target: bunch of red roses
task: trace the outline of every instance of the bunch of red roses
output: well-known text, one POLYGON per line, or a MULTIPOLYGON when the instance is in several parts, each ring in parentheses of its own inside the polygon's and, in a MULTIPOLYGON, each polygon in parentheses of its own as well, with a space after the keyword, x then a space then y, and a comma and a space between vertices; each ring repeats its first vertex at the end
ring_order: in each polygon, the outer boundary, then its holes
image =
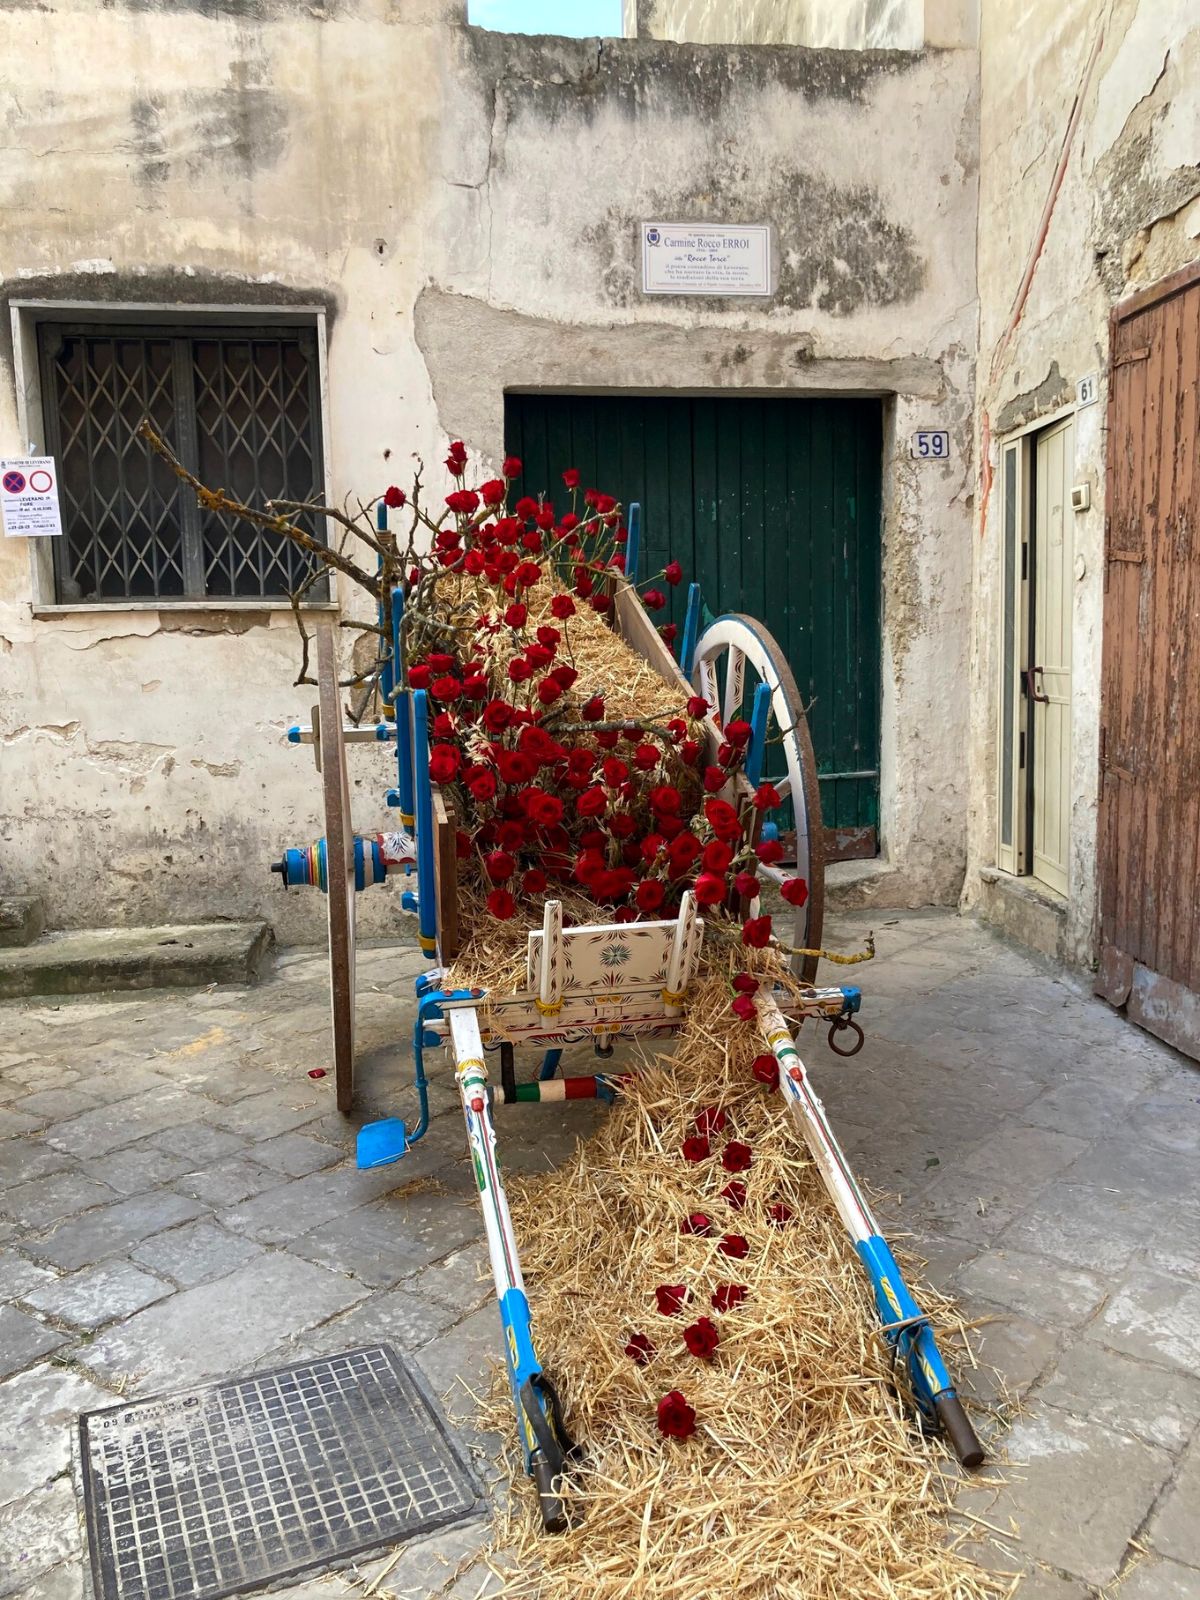
MULTIPOLYGON (((688 886, 710 914, 721 909, 740 920, 759 889, 757 867, 783 854, 777 842, 757 841, 757 815, 781 802, 770 784, 739 800, 736 779, 752 732, 748 723, 735 719, 713 738, 705 699, 694 695, 665 723, 630 719, 581 680, 571 639, 583 607, 611 618, 616 585, 624 582, 626 530, 614 496, 581 487, 578 470, 562 473, 571 508, 560 513, 549 499, 523 496, 509 509, 510 484, 522 473, 519 459, 506 457, 500 477, 466 488, 466 450, 455 441, 444 463, 456 482, 436 523, 423 514, 433 546, 407 573, 405 675, 409 688, 426 690, 432 703, 430 776, 452 792, 460 860, 476 863, 491 915, 504 921, 514 916, 519 896, 540 897, 554 884, 569 886, 610 910, 616 922, 671 915, 688 886)), ((759 948, 771 939, 771 918, 744 918, 742 939, 759 948)), ((650 585, 640 597, 652 612, 665 606, 664 592, 650 585)), ((681 566, 673 561, 660 574, 667 586, 682 581, 681 566)), ((807 887, 795 879, 783 892, 796 904, 807 887)), ((389 504, 407 503, 398 488, 384 495, 389 504)), ((669 623, 659 630, 669 646, 675 631, 669 623)))

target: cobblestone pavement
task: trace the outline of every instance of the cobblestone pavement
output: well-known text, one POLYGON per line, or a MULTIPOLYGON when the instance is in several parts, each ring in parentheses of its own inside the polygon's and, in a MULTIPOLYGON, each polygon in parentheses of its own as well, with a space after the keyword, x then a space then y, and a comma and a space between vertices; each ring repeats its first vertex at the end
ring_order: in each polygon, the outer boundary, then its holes
MULTIPOLYGON (((260 987, 7 1005, 0 1019, 0 1596, 69 1600, 88 1594, 72 1444, 77 1413, 114 1401, 383 1339, 414 1355, 484 1465, 498 1445, 476 1429, 473 1399, 499 1342, 452 1086, 437 1072, 430 1135, 402 1165, 360 1175, 352 1164, 354 1122, 404 1108, 415 950, 404 946, 360 952, 359 1003, 363 1114, 347 1123, 333 1110, 332 1077, 312 1082, 306 1070, 328 1062, 323 958, 287 953, 260 987)), ((1200 1593, 1200 1071, 1091 1000, 1081 980, 1046 968, 948 912, 875 914, 880 958, 861 972, 869 1043, 858 1057, 840 1062, 816 1041, 806 1051, 817 1085, 862 1177, 898 1197, 886 1206, 907 1244, 929 1258, 929 1278, 956 1291, 969 1317, 983 1318, 978 1366, 964 1376, 981 1427, 994 1439, 1009 1421, 1007 1483, 970 1488, 959 1503, 996 1530, 975 1552, 1004 1571, 1028 1570, 1022 1600, 1175 1600, 1200 1593)), ((363 1567, 395 1595, 477 1596, 488 1573, 470 1562, 484 1531, 475 1523, 363 1567)), ((604 1111, 581 1103, 500 1111, 501 1157, 509 1170, 534 1170, 560 1159, 604 1111)), ((293 1586, 287 1600, 337 1600, 356 1580, 347 1572, 293 1586)), ((862 929, 859 917, 831 931, 850 940, 862 929)))

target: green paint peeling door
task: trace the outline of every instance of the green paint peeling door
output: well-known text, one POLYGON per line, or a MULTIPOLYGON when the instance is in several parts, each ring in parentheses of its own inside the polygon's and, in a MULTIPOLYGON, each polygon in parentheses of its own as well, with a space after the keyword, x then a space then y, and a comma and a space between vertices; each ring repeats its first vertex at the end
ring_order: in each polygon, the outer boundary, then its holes
MULTIPOLYGON (((786 651, 800 690, 811 703, 809 719, 821 777, 822 808, 833 857, 873 854, 877 847, 880 722, 880 564, 881 402, 873 400, 587 396, 537 393, 506 395, 505 449, 524 460, 521 492, 547 495, 562 510, 568 499, 559 474, 567 466, 579 467, 585 483, 643 505, 642 574, 647 576, 677 558, 689 579, 699 580, 708 614, 737 610, 764 621, 786 651)), ((672 594, 672 617, 681 623, 686 587, 672 594)))

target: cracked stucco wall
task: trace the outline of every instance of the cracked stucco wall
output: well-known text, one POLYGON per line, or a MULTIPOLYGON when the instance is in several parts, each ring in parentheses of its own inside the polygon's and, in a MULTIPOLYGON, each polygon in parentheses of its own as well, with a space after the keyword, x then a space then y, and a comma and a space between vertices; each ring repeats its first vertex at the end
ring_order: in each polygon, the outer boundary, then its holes
MULTIPOLYGON (((961 757, 968 710, 977 63, 972 49, 852 52, 504 37, 465 27, 462 0, 328 0, 321 6, 214 6, 207 0, 49 0, 37 9, 0 0, 0 39, 23 73, 2 86, 4 214, 23 218, 0 238, 0 295, 231 302, 292 298, 328 307, 330 435, 334 496, 403 478, 416 454, 436 464, 449 434, 490 465, 500 449, 504 386, 755 393, 865 392, 886 397, 883 804, 887 899, 917 903, 955 898, 965 865, 967 776, 961 757), (780 257, 779 292, 768 302, 644 300, 635 276, 637 222, 650 216, 773 223, 780 257), (953 440, 949 464, 911 464, 906 441, 917 426, 948 427, 953 440)), ((0 551, 0 745, 5 883, 44 893, 56 925, 264 913, 285 939, 320 936, 325 916, 317 896, 282 895, 264 870, 282 847, 318 834, 318 791, 309 753, 286 746, 282 729, 310 705, 313 691, 291 688, 297 658, 288 614, 114 610, 34 617, 26 551, 11 540, 0 551)), ((351 749, 361 831, 385 826, 386 752, 367 746, 351 749)), ((0 343, 0 445, 19 448, 7 336, 0 343)), ((361 900, 366 933, 388 927, 393 898, 378 891, 361 900)))
POLYGON ((995 862, 999 591, 1001 546, 1000 447, 1021 426, 1074 408, 1077 380, 1093 372, 1100 380, 1098 403, 1075 411, 1075 482, 1090 485, 1091 509, 1068 517, 1074 538, 1071 800, 1067 952, 1086 965, 1095 951, 1099 698, 1104 582, 1104 433, 1109 311, 1117 300, 1200 257, 1200 17, 1189 0, 1074 0, 1052 4, 1045 0, 984 0, 981 28, 981 163, 978 246, 981 344, 977 366, 978 441, 984 482, 976 525, 972 686, 970 867, 965 896, 972 903, 980 891, 979 869, 995 862), (1057 191, 1055 177, 1077 93, 1081 107, 1057 191), (1019 285, 1033 269, 1023 302, 1019 285))

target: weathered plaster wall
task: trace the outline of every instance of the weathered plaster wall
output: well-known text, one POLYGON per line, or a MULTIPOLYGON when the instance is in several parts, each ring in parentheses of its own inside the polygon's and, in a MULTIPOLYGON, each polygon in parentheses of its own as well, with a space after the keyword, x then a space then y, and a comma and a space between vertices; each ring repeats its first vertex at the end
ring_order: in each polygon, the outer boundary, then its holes
MULTIPOLYGON (((329 307, 331 490, 376 489, 456 435, 483 456, 499 450, 503 387, 881 394, 887 396, 883 837, 892 872, 888 898, 949 900, 958 893, 965 859, 970 437, 974 330, 975 58, 971 51, 866 54, 506 37, 463 27, 461 4, 346 0, 299 12, 284 3, 214 7, 199 0, 123 0, 99 12, 85 0, 61 0, 39 12, 0 2, 5 56, 29 65, 6 90, 5 212, 28 220, 0 241, 0 291, 20 296, 27 281, 147 300, 194 273, 208 303, 285 290, 329 307), (773 222, 780 254, 780 293, 769 302, 643 300, 634 275, 636 222, 649 215, 773 222), (907 436, 920 424, 951 428, 953 463, 918 467, 907 460, 907 436)), ((24 550, 0 552, 6 870, 12 886, 42 888, 56 923, 265 912, 286 938, 316 932, 323 914, 314 897, 279 895, 263 869, 282 845, 315 836, 317 792, 308 755, 283 745, 280 730, 312 697, 290 686, 296 660, 288 618, 257 611, 230 633, 226 613, 112 612, 34 619, 24 550)), ((386 820, 370 801, 384 781, 385 756, 362 747, 350 753, 362 781, 361 828, 386 820)), ((11 374, 0 383, 0 444, 17 446, 11 374)), ((382 925, 379 894, 363 897, 368 929, 382 925)))
POLYGON ((786 44, 835 49, 920 49, 923 45, 961 47, 973 45, 977 40, 978 0, 623 0, 623 31, 627 37, 655 38, 694 43, 786 44))
POLYGON ((1109 310, 1119 298, 1200 256, 1200 16, 1187 0, 1069 0, 1065 2, 984 0, 981 31, 981 165, 979 211, 980 352, 977 370, 978 444, 983 475, 976 530, 972 740, 971 867, 966 888, 968 901, 979 895, 977 869, 995 861, 1000 519, 999 446, 1016 428, 1074 405, 1076 381, 1092 372, 1101 378, 1099 402, 1075 413, 1075 482, 1091 485, 1091 510, 1072 516, 1075 544, 1072 799, 1067 945, 1074 959, 1087 963, 1093 956, 1101 630, 1103 613, 1104 431, 1109 310), (1056 191, 1055 179, 1077 93, 1081 109, 1056 191), (1019 286, 1033 268, 1023 302, 1019 286))

